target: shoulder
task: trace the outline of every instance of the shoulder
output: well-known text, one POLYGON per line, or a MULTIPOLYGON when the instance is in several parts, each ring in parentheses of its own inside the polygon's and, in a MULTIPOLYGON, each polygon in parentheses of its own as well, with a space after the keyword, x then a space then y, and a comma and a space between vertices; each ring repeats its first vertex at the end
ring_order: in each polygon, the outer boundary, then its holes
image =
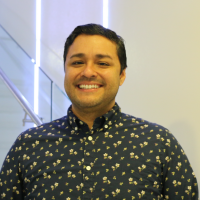
POLYGON ((148 121, 144 119, 133 116, 128 114, 122 113, 121 117, 121 121, 127 122, 126 123, 127 126, 129 124, 135 126, 135 131, 136 129, 136 128, 141 130, 145 128, 149 130, 151 130, 151 132, 157 131, 161 132, 165 131, 164 132, 170 133, 168 129, 163 126, 153 122, 148 121))
POLYGON ((176 145, 178 143, 176 139, 169 129, 159 124, 145 120, 146 119, 139 118, 128 114, 122 113, 120 121, 123 124, 123 128, 127 129, 132 132, 133 135, 137 134, 138 136, 142 136, 143 139, 151 137, 151 141, 157 141, 158 142, 164 144, 168 143, 170 140, 170 142, 174 141, 176 145), (154 140, 153 139, 154 137, 154 140))
POLYGON ((64 116, 64 117, 57 119, 47 123, 45 123, 39 126, 28 129, 20 134, 18 138, 23 140, 23 139, 35 137, 41 137, 51 135, 55 135, 55 133, 59 133, 68 126, 67 116, 64 116))

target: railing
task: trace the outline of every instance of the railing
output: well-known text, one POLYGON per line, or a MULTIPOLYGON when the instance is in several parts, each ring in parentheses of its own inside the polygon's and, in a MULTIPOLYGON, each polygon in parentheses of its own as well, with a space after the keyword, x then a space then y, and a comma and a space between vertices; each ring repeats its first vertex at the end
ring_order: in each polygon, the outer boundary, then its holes
POLYGON ((2 80, 14 96, 15 98, 19 103, 24 110, 26 114, 28 114, 32 121, 38 126, 42 124, 42 122, 40 118, 36 115, 31 107, 31 106, 24 96, 21 93, 18 89, 9 79, 0 67, 0 76, 2 80))
MULTIPOLYGON (((35 77, 34 72, 35 64, 32 59, 24 50, 0 24, 0 64, 1 68, 9 79, 11 80, 21 93, 26 99, 28 101, 32 108, 35 106, 34 97, 35 85, 34 87, 35 81, 35 77)), ((39 74, 37 82, 39 86, 38 91, 38 115, 42 117, 45 123, 59 118, 67 114, 67 110, 71 103, 69 99, 65 93, 56 85, 56 83, 51 80, 43 70, 39 66, 39 74)), ((42 53, 43 51, 43 56, 47 55, 51 55, 50 57, 56 60, 58 58, 46 49, 41 44, 42 53)), ((27 122, 30 120, 24 119, 23 122, 27 122)), ((57 60, 56 62, 61 64, 63 63, 57 60)))
MULTIPOLYGON (((0 66, 1 68, 0 77, 0 134, 1 138, 0 143, 0 147, 1 151, 0 156, 0 167, 3 162, 4 158, 18 135, 24 131, 33 127, 33 123, 24 123, 27 122, 34 121, 35 124, 39 125, 42 123, 40 118, 34 114, 33 109, 35 105, 34 98, 35 84, 35 78, 34 73, 35 65, 31 58, 6 30, 0 25, 0 66), (13 94, 12 96, 8 89, 6 87, 7 85, 13 94), (19 104, 18 104, 13 95, 17 97, 19 104), (8 83, 7 79, 11 80, 8 83), (9 84, 11 81, 14 84, 9 84), (24 114, 22 110, 26 111, 24 114), (28 114, 31 117, 27 117, 28 114), (23 126, 20 122, 23 122, 23 126)), ((42 117, 44 124, 59 118, 67 114, 67 110, 71 103, 66 95, 44 72, 41 68, 39 68, 38 85, 38 115, 42 117)), ((43 56, 48 55, 52 59, 56 59, 54 55, 48 53, 48 49, 43 46, 42 48, 43 56)))

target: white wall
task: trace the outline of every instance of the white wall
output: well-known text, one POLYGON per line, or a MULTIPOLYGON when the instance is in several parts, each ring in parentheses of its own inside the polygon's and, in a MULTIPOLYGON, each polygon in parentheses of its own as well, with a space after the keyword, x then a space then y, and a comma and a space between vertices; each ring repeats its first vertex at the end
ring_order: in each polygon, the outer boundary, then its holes
POLYGON ((134 1, 131 3, 127 1, 114 0, 116 1, 110 1, 109 7, 110 15, 110 27, 123 36, 125 40, 128 54, 128 61, 127 78, 118 95, 117 100, 125 112, 129 113, 160 124, 168 128, 176 137, 186 152, 198 178, 200 181, 200 147, 199 145, 200 137, 199 131, 200 109, 200 16, 199 7, 200 1, 134 1))
MULTIPOLYGON (((163 125, 171 130, 183 147, 186 152, 198 178, 200 181, 200 147, 199 143, 200 139, 199 131, 200 109, 200 77, 200 14, 199 10, 200 4, 200 0, 194 0, 190 1, 186 0, 162 1, 154 0, 149 1, 127 0, 109 0, 109 27, 114 30, 125 39, 126 43, 128 61, 127 78, 117 97, 117 101, 125 112, 163 125)), ((102 24, 102 4, 103 0, 55 0, 42 0, 42 7, 41 66, 48 75, 63 89, 63 63, 62 59, 63 47, 66 38, 76 25, 93 22, 102 24)), ((35 58, 35 0, 30 1, 24 0, 0 0, 0 23, 28 53, 31 57, 35 58)))
POLYGON ((6 30, 20 45, 32 58, 35 58, 35 1, 31 0, 30 1, 22 0, 15 1, 13 0, 0 0, 0 23, 6 30))

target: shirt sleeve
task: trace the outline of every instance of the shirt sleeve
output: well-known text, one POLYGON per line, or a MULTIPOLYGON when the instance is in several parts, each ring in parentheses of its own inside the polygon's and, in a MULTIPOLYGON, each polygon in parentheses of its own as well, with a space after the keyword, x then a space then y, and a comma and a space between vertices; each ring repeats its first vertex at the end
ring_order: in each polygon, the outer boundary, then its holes
POLYGON ((0 175, 0 198, 3 199, 9 200, 10 199, 15 200, 20 199, 24 199, 23 196, 23 191, 22 187, 23 181, 22 183, 21 166, 19 161, 20 159, 20 154, 22 149, 21 136, 22 135, 20 135, 15 142, 8 153, 3 163, 0 175))
POLYGON ((166 138, 163 138, 163 172, 163 191, 164 199, 168 199, 193 200, 198 200, 198 187, 196 178, 188 159, 179 143, 177 141, 172 134, 168 133, 166 133, 166 138))

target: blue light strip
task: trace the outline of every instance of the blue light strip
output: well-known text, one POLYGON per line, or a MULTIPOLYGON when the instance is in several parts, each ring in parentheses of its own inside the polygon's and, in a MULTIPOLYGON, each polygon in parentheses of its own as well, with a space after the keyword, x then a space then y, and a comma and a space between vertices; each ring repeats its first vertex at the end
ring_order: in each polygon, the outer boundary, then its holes
POLYGON ((103 26, 106 28, 108 28, 108 0, 103 0, 103 26))
POLYGON ((36 63, 34 67, 34 111, 37 115, 38 113, 38 105, 39 87, 39 76, 40 58, 40 47, 41 29, 41 0, 36 0, 36 63))

